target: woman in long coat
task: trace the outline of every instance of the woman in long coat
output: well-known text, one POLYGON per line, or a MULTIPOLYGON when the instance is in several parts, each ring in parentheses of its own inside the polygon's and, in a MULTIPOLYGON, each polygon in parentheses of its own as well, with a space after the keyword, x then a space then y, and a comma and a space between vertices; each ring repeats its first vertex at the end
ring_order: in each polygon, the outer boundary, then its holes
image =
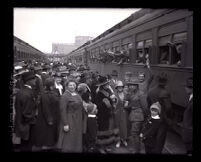
POLYGON ((115 124, 115 128, 118 128, 119 130, 120 141, 117 142, 116 147, 120 147, 121 141, 126 147, 127 145, 127 141, 126 143, 127 135, 127 117, 128 119, 127 111, 124 107, 128 106, 128 101, 126 101, 126 96, 124 92, 123 91, 123 85, 122 81, 117 81, 116 87, 115 87, 117 91, 116 92, 115 96, 117 97, 117 102, 114 113, 115 124))
POLYGON ((54 148, 57 142, 58 138, 58 129, 60 117, 59 104, 59 97, 54 91, 54 87, 55 87, 53 78, 47 78, 45 81, 45 91, 42 93, 41 98, 40 105, 38 108, 38 115, 36 125, 35 124, 33 128, 34 138, 34 145, 41 148, 48 149, 54 148))
POLYGON ((82 152, 82 143, 83 123, 83 106, 81 97, 75 92, 76 88, 76 84, 74 80, 69 80, 66 84, 66 90, 62 96, 61 95, 60 105, 61 119, 60 126, 58 143, 57 145, 59 149, 63 152, 82 152))

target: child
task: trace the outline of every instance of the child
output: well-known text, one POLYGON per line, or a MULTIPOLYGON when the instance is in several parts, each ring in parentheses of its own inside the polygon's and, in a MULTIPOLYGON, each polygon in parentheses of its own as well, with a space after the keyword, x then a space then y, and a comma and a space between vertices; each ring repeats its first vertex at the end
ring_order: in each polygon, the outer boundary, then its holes
POLYGON ((145 152, 149 154, 155 154, 159 153, 157 145, 157 133, 161 122, 160 115, 161 110, 161 106, 159 102, 155 102, 157 103, 153 103, 150 108, 151 116, 144 122, 142 130, 140 134, 140 137, 144 143, 145 147, 145 152))
POLYGON ((96 142, 97 130, 97 119, 96 115, 98 111, 97 108, 97 106, 91 102, 91 91, 87 85, 88 84, 82 83, 78 85, 78 91, 82 98, 83 102, 83 106, 87 117, 86 122, 86 132, 84 132, 84 143, 87 152, 92 152, 96 151, 95 146, 96 142))

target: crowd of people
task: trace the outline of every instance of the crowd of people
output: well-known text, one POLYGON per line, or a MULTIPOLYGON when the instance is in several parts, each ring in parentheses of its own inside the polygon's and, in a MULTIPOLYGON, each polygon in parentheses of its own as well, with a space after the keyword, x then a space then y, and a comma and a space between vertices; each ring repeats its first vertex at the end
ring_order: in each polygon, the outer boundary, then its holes
MULTIPOLYGON (((29 62, 20 62, 15 65, 14 75, 13 98, 13 120, 14 127, 13 131, 14 137, 13 142, 16 150, 21 151, 47 151, 70 152, 97 152, 104 153, 111 152, 110 146, 114 144, 116 148, 128 146, 129 138, 131 136, 132 144, 132 148, 131 153, 140 153, 142 141, 145 146, 145 152, 148 154, 161 154, 165 143, 168 125, 171 125, 171 98, 170 94, 166 88, 167 76, 164 72, 158 76, 153 75, 149 66, 147 66, 147 74, 140 72, 138 76, 133 75, 132 72, 125 72, 125 76, 123 80, 119 79, 117 70, 113 70, 111 74, 103 75, 96 71, 92 71, 84 65, 76 66, 72 64, 29 62), (157 86, 150 88, 150 84, 155 76, 157 81, 157 86)), ((185 111, 184 116, 184 142, 186 146, 188 154, 192 154, 192 129, 193 85, 192 78, 188 78, 186 86, 186 90, 190 96, 188 107, 185 111)))

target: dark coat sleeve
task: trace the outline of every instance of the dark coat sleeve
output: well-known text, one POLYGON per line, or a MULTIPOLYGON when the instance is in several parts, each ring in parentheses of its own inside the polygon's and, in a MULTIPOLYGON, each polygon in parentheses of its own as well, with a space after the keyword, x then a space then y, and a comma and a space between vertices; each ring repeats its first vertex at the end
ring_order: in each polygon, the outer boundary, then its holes
POLYGON ((193 141, 193 101, 191 101, 188 105, 188 106, 184 112, 183 119, 183 127, 182 134, 182 138, 185 143, 188 143, 193 141))
POLYGON ((32 122, 35 115, 35 112, 36 108, 35 103, 33 99, 33 96, 29 95, 25 95, 27 94, 23 95, 23 105, 24 105, 23 107, 22 114, 25 120, 25 122, 31 123, 32 122))
POLYGON ((68 105, 69 96, 65 94, 61 96, 60 103, 60 107, 61 117, 61 121, 62 121, 64 125, 68 125, 69 123, 67 121, 67 114, 66 110, 68 105))
POLYGON ((143 135, 145 139, 149 137, 150 137, 156 133, 160 126, 161 122, 160 118, 159 120, 152 120, 152 122, 150 126, 149 124, 147 128, 146 126, 142 131, 143 135))
POLYGON ((147 92, 149 88, 151 83, 153 80, 154 76, 149 67, 148 69, 147 82, 147 92))
POLYGON ((42 103, 42 107, 41 107, 43 115, 44 115, 45 121, 48 123, 46 124, 53 123, 53 119, 52 114, 50 109, 52 105, 51 106, 51 101, 52 99, 47 95, 49 94, 43 94, 41 98, 42 103))

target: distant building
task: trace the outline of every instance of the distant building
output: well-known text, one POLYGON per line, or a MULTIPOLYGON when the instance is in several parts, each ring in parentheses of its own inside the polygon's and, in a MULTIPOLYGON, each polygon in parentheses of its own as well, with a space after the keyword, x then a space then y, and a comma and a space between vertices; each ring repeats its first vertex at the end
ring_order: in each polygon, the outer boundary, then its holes
POLYGON ((74 50, 75 49, 82 45, 88 41, 93 39, 93 37, 87 36, 76 36, 75 39, 75 43, 52 43, 52 54, 67 54, 74 50))
POLYGON ((66 54, 77 48, 78 46, 73 45, 75 44, 61 43, 53 43, 52 46, 52 54, 66 54))
POLYGON ((80 46, 87 42, 88 41, 93 39, 93 37, 87 36, 76 36, 75 39, 75 45, 79 47, 80 46))

